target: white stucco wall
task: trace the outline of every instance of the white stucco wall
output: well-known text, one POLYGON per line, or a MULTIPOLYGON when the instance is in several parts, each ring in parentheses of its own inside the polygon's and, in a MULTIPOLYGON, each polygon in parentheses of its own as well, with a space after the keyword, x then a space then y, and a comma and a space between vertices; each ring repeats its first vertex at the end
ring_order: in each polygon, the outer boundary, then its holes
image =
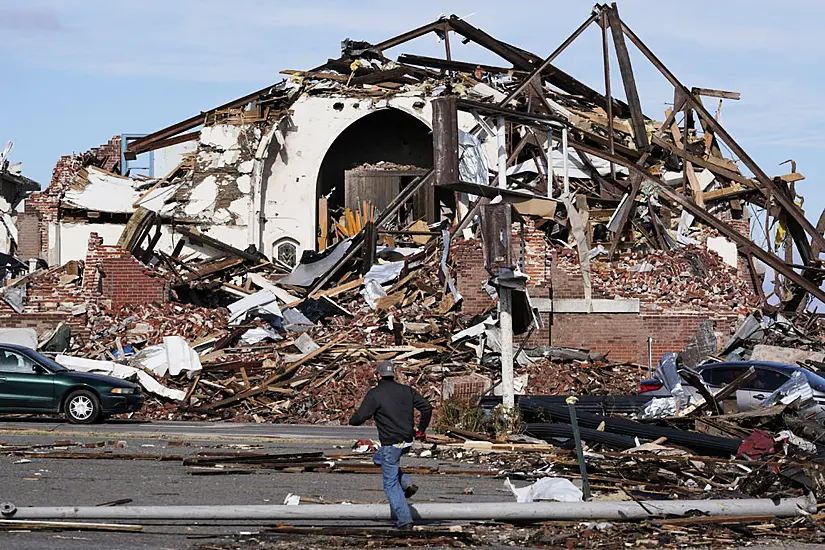
POLYGON ((57 226, 59 245, 57 260, 50 260, 50 265, 63 264, 71 260, 85 260, 88 248, 89 236, 93 231, 103 238, 104 245, 116 244, 125 226, 124 224, 102 223, 78 223, 60 222, 57 226))
MULTIPOLYGON (((273 242, 289 237, 299 243, 299 257, 302 250, 315 248, 316 236, 317 182, 320 169, 326 153, 337 137, 352 123, 380 109, 394 108, 413 116, 431 128, 432 110, 429 100, 418 93, 410 93, 379 101, 341 96, 324 97, 314 96, 302 96, 291 106, 292 114, 289 121, 281 124, 281 130, 265 136, 263 140, 276 140, 281 146, 265 184, 266 197, 253 196, 253 210, 262 209, 266 224, 262 232, 251 226, 250 243, 260 239, 259 246, 266 254, 271 254, 273 242), (343 103, 343 109, 338 110, 333 107, 337 103, 343 103), (424 105, 418 108, 412 105, 423 101, 424 105)), ((476 125, 472 114, 459 112, 459 128, 467 131, 476 125)), ((260 174, 253 173, 253 188, 260 189, 260 174)), ((278 145, 269 142, 270 152, 276 152, 278 145)))

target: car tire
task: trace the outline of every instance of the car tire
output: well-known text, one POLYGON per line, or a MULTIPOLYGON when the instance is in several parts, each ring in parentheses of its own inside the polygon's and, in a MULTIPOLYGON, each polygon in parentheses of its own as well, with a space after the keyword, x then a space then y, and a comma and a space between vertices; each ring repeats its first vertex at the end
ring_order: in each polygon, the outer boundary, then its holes
POLYGON ((101 407, 98 399, 92 392, 85 390, 78 390, 71 393, 66 399, 64 407, 64 413, 69 422, 75 424, 89 424, 95 422, 101 415, 101 407))

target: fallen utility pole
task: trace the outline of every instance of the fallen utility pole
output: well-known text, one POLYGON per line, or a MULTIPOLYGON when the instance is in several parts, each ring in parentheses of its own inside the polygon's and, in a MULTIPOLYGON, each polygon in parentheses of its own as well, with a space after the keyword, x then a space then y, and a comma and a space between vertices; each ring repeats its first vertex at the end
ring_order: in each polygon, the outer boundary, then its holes
MULTIPOLYGON (((774 500, 760 499, 691 500, 614 502, 542 502, 526 503, 504 502, 468 503, 423 503, 410 506, 415 520, 433 521, 450 520, 475 521, 571 521, 585 519, 638 520, 661 516, 683 516, 689 513, 699 512, 713 516, 769 515, 780 517, 794 517, 816 512, 816 501, 812 496, 774 500)), ((321 505, 206 505, 95 507, 17 507, 5 502, 0 511, 5 518, 21 520, 63 519, 106 520, 214 520, 269 521, 294 520, 367 521, 388 521, 392 519, 390 508, 385 504, 321 505)))

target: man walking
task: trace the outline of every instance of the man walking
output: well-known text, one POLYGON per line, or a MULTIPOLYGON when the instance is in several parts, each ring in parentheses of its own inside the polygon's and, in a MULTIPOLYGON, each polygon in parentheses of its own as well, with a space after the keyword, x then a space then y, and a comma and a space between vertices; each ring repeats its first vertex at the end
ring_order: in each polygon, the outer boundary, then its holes
POLYGON ((358 410, 349 420, 349 424, 355 426, 361 425, 369 419, 374 418, 379 435, 381 447, 374 455, 373 462, 381 467, 384 488, 399 529, 410 530, 413 522, 410 509, 405 499, 414 495, 419 488, 411 482, 409 476, 401 472, 400 463, 401 455, 406 453, 412 445, 413 439, 423 440, 432 415, 432 405, 410 386, 397 383, 394 379, 393 364, 389 361, 379 361, 376 366, 376 376, 380 378, 378 385, 368 392, 358 410), (420 414, 417 431, 414 422, 414 410, 418 410, 420 414))

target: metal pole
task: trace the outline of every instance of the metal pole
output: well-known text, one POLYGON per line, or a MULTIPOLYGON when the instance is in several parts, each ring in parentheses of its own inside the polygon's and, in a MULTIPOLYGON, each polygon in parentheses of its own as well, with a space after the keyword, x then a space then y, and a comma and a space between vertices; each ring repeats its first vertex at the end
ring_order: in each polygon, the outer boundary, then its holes
POLYGON ((574 441, 582 480, 582 487, 583 497, 585 501, 589 501, 591 497, 590 489, 586 466, 584 458, 580 432, 578 424, 575 405, 578 400, 576 396, 571 396, 566 399, 569 410, 571 424, 574 437, 574 441))
MULTIPOLYGON (((526 521, 571 521, 583 519, 644 519, 651 516, 682 515, 696 511, 715 516, 767 515, 781 517, 800 516, 816 512, 816 499, 811 495, 804 497, 772 500, 764 499, 694 500, 602 502, 545 502, 523 503, 510 502, 438 503, 423 503, 410 506, 416 520, 526 521)), ((226 520, 253 521, 308 520, 351 521, 388 521, 392 519, 390 508, 385 504, 321 505, 212 505, 85 507, 72 506, 54 507, 25 507, 15 508, 13 504, 5 503, 2 512, 3 518, 21 520, 226 520)))
POLYGON ((652 373, 652 345, 653 339, 650 335, 648 338, 648 375, 649 377, 652 373))
POLYGON ((564 196, 569 196, 569 177, 568 156, 569 152, 568 147, 568 131, 566 126, 562 132, 563 165, 564 173, 563 186, 564 192, 564 196))
POLYGON ((514 361, 513 344, 512 317, 512 290, 501 285, 499 288, 499 320, 501 340, 502 393, 502 402, 504 409, 508 412, 513 409, 515 404, 514 385, 514 370, 513 365, 514 361))
POLYGON ((507 176, 506 178, 507 164, 506 137, 506 128, 504 116, 497 117, 496 128, 498 152, 498 187, 501 189, 506 189, 507 185, 507 176))
POLYGON ((547 135, 547 148, 548 170, 547 198, 552 198, 555 180, 554 176, 553 155, 553 127, 550 125, 547 135))

